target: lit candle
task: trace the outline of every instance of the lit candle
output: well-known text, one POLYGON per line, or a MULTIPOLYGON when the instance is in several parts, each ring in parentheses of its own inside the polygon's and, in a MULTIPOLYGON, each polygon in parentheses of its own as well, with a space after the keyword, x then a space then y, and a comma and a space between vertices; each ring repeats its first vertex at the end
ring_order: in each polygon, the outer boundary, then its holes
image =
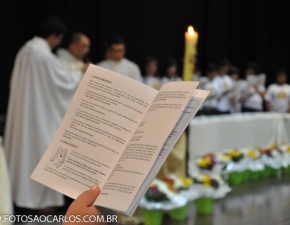
POLYGON ((193 80, 193 76, 195 63, 195 56, 197 51, 196 49, 198 38, 198 33, 194 31, 193 27, 189 25, 187 33, 186 31, 185 34, 185 47, 183 73, 183 80, 186 81, 191 81, 193 80))

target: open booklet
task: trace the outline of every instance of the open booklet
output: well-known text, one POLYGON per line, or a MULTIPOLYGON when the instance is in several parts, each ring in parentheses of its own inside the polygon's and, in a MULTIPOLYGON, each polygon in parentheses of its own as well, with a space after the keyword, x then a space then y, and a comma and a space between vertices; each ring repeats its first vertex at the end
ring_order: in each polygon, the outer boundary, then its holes
POLYGON ((96 66, 90 65, 81 82, 75 94, 59 128, 51 143, 31 176, 31 178, 47 186, 72 198, 76 198, 84 191, 95 185, 100 185, 101 192, 94 204, 100 206, 105 207, 124 214, 132 215, 136 209, 142 197, 157 174, 174 145, 208 94, 208 91, 196 89, 198 82, 170 82, 163 85, 159 91, 152 88, 130 78, 96 66))

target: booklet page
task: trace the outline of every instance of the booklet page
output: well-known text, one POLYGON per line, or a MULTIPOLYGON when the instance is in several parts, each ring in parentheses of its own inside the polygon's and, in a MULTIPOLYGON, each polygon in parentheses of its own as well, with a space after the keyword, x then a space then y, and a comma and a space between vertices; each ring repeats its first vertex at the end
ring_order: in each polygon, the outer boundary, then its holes
POLYGON ((158 92, 152 88, 132 79, 105 69, 92 65, 90 65, 74 96, 67 112, 56 134, 40 162, 32 174, 31 178, 53 189, 73 198, 75 198, 84 191, 94 185, 98 185, 102 188, 147 111, 155 98, 158 92))
POLYGON ((188 104, 184 110, 178 121, 175 125, 169 136, 167 138, 150 172, 141 187, 129 210, 129 214, 134 213, 142 197, 149 187, 149 186, 155 178, 170 153, 171 150, 194 116, 208 95, 210 91, 200 90, 196 89, 191 98, 188 104))
POLYGON ((96 204, 113 209, 127 212, 129 207, 156 160, 164 143, 178 120, 189 101, 198 83, 196 82, 171 82, 162 86, 162 87, 151 106, 126 148, 101 192, 100 196, 96 199, 96 204))

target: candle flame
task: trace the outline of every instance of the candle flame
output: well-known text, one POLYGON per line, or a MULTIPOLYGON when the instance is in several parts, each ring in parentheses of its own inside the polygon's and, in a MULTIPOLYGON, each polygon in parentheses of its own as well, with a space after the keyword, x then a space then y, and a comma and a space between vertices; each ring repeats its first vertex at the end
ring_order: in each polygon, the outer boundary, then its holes
POLYGON ((190 36, 193 36, 194 34, 194 28, 191 26, 188 27, 188 32, 190 36))

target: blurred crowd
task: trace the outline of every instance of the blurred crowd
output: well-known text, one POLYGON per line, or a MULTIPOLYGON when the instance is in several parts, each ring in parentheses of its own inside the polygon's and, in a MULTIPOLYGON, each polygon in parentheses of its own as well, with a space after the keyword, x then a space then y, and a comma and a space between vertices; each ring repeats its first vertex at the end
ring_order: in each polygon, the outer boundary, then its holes
MULTIPOLYGON (((213 115, 248 112, 272 111, 285 113, 286 112, 290 112, 289 104, 290 100, 290 86, 287 82, 287 73, 282 67, 276 71, 276 83, 271 84, 267 89, 265 88, 266 78, 266 74, 260 72, 259 65, 254 62, 250 62, 245 66, 244 75, 245 79, 240 79, 240 72, 239 68, 232 66, 228 59, 220 59, 216 64, 210 63, 207 66, 205 74, 204 76, 198 68, 196 68, 193 74, 193 80, 201 82, 197 88, 211 91, 210 94, 206 100, 197 115, 213 115)), ((147 60, 143 82, 152 87, 158 89, 165 83, 171 81, 178 81, 182 79, 176 74, 177 70, 177 62, 173 59, 169 59, 165 67, 166 75, 161 78, 155 74, 159 65, 155 58, 149 57, 147 60)))
MULTIPOLYGON (((276 83, 272 84, 266 89, 265 85, 266 81, 266 74, 260 72, 259 65, 254 62, 249 62, 243 70, 245 74, 240 74, 240 69, 232 65, 228 59, 224 58, 218 60, 216 64, 210 63, 207 66, 204 75, 197 67, 193 73, 193 81, 200 81, 198 89, 211 90, 210 94, 199 111, 197 115, 215 115, 246 112, 272 111, 285 113, 290 111, 289 105, 290 99, 290 87, 287 83, 287 73, 282 67, 276 71, 276 83), (244 77, 244 79, 239 78, 244 77)), ((178 68, 178 62, 174 59, 168 59, 164 66, 165 71, 165 75, 161 76, 157 75, 158 67, 158 60, 154 57, 147 57, 143 70, 144 72, 143 77, 137 64, 125 58, 126 48, 125 42, 122 38, 117 36, 112 38, 108 41, 105 56, 105 60, 96 64, 102 67, 114 71, 142 82, 158 90, 161 86, 167 82, 176 81, 180 81, 183 79, 177 74, 178 68)), ((84 38, 71 38, 70 46, 78 45, 81 46, 88 46, 87 42, 88 38, 83 34, 79 33, 75 33, 72 37, 77 35, 84 38), (82 44, 82 39, 86 42, 82 44)), ((60 48, 57 52, 60 59, 67 68, 67 64, 60 53, 65 52, 73 57, 77 57, 70 48, 64 49, 60 48)), ((83 57, 88 53, 88 47, 84 52, 83 57)), ((72 69, 78 66, 71 66, 72 69)))
MULTIPOLYGON (((219 59, 216 64, 210 63, 208 64, 204 76, 202 73, 197 67, 193 74, 193 80, 201 82, 197 88, 211 91, 209 95, 200 109, 197 115, 216 115, 236 113, 247 112, 254 112, 269 111, 285 113, 290 111, 290 86, 287 82, 287 73, 282 67, 276 71, 276 82, 272 84, 266 89, 265 85, 266 81, 266 74, 260 72, 259 65, 254 62, 249 62, 244 69, 244 74, 245 79, 241 79, 239 68, 232 66, 228 59, 219 59)), ((146 65, 146 72, 144 78, 144 83, 158 89, 161 85, 169 81, 177 81, 182 79, 176 75, 177 68, 177 64, 174 60, 170 59, 166 65, 166 75, 161 78, 155 75, 157 68, 157 60, 153 58, 149 58, 146 65)))

